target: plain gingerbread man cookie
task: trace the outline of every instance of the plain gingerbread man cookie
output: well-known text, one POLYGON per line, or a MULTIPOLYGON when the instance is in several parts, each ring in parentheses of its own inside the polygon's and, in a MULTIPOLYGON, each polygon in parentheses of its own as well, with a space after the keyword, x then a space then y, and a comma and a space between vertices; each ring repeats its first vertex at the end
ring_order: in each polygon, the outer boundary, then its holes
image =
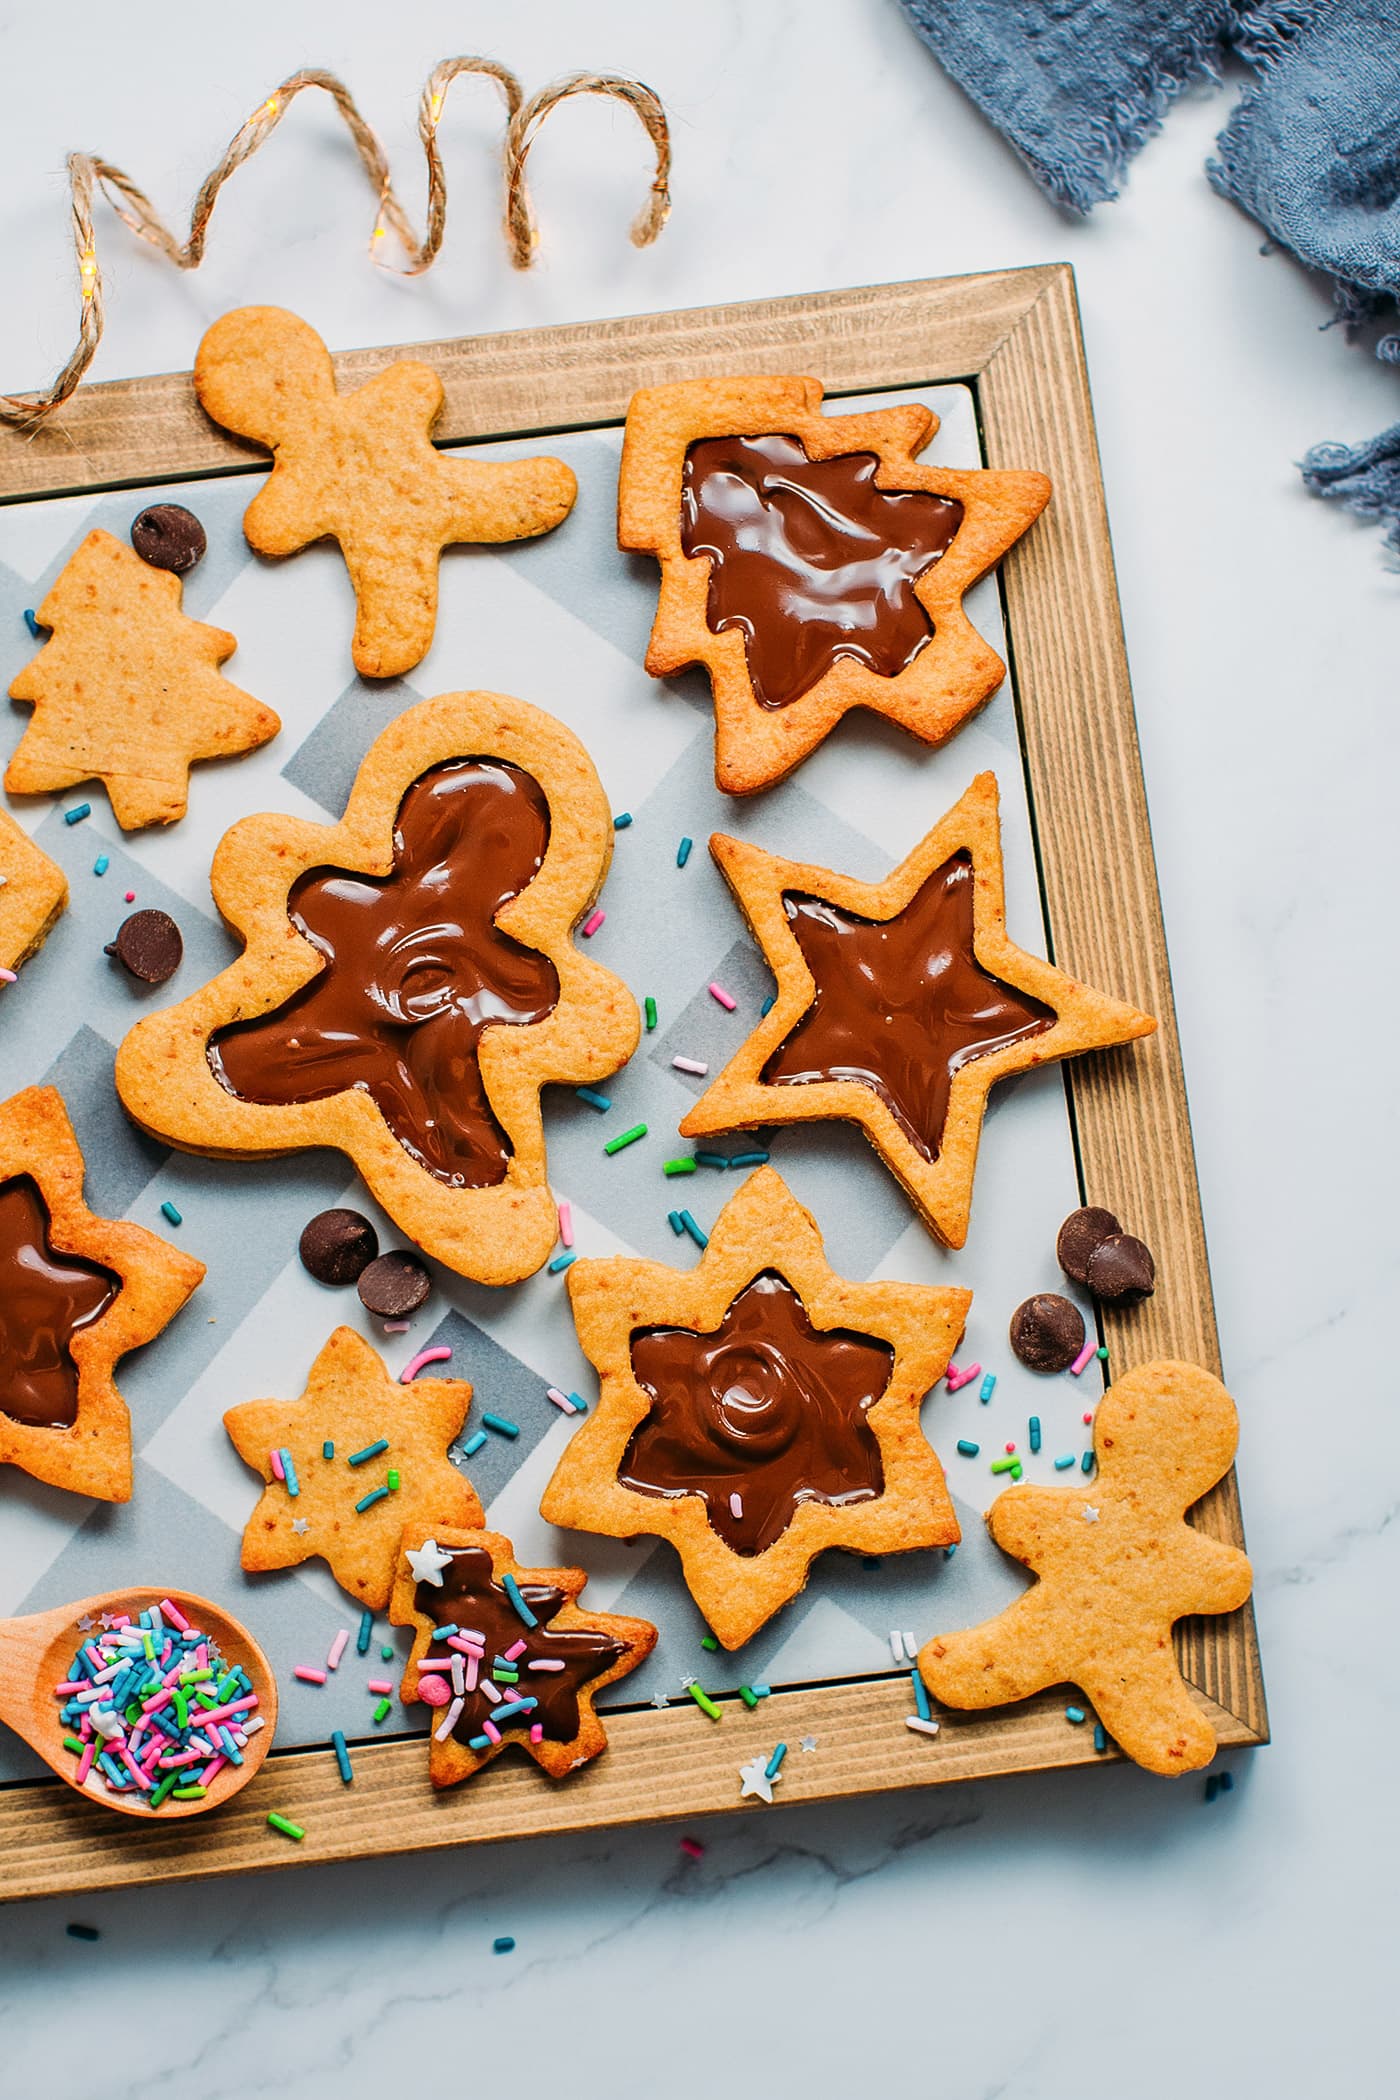
POLYGON ((1217 1747, 1213 1730, 1180 1676, 1171 1639, 1174 1621, 1191 1613, 1226 1613, 1243 1605, 1251 1591, 1251 1566, 1243 1553, 1185 1524, 1185 1513, 1227 1472, 1237 1447, 1237 1418, 1233 1402, 1219 1381, 1198 1366, 1161 1360, 1128 1373, 1107 1391, 1095 1419, 1098 1477, 1079 1488, 1014 1485, 996 1500, 986 1519, 994 1540, 1040 1579, 1001 1615, 967 1631, 937 1636, 920 1651, 917 1665, 935 1697, 955 1709, 981 1709, 1019 1701, 1059 1683, 1075 1684, 1090 1698, 1105 1728, 1136 1763, 1169 1776, 1208 1764, 1217 1747))
POLYGON ((502 542, 537 536, 556 527, 573 507, 577 481, 568 466, 550 456, 495 464, 454 458, 437 451, 428 436, 445 400, 442 381, 428 365, 398 360, 352 391, 338 394, 330 354, 311 326, 281 308, 249 306, 222 317, 204 335, 195 361, 195 386, 204 409, 221 425, 271 448, 274 470, 245 513, 245 535, 256 553, 285 557, 326 536, 339 542, 358 599, 352 658, 361 676, 399 677, 423 660, 434 637, 441 549, 460 542, 502 542))

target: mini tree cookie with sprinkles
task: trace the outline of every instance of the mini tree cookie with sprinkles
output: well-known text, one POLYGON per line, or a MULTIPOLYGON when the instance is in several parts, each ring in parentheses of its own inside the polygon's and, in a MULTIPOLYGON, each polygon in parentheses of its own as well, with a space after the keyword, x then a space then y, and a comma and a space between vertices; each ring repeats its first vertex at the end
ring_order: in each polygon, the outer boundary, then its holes
POLYGON ((964 1328, 970 1292, 897 1282, 852 1283, 829 1268, 818 1226, 771 1167, 762 1167, 725 1204, 697 1267, 688 1274, 651 1262, 618 1258, 579 1261, 568 1273, 578 1339, 603 1382, 600 1407, 574 1434, 540 1503, 546 1521, 612 1537, 660 1536, 677 1548, 691 1594, 721 1643, 737 1648, 803 1588, 814 1556, 833 1547, 868 1554, 953 1545, 961 1534, 940 1464, 920 1427, 920 1403, 944 1372, 964 1328))
POLYGON ((405 1385, 392 1380, 376 1350, 352 1329, 341 1326, 320 1349, 300 1399, 244 1402, 225 1413, 224 1425, 239 1454, 267 1485, 243 1531, 241 1564, 249 1573, 287 1568, 317 1557, 325 1561, 341 1587, 370 1610, 383 1611, 390 1601, 401 1533, 406 1523, 481 1524, 484 1515, 475 1491, 444 1454, 465 1421, 473 1390, 466 1381, 419 1378, 405 1385))
POLYGON ((429 1772, 434 1787, 446 1788, 467 1780, 510 1745, 523 1750, 551 1777, 562 1778, 606 1749, 606 1734, 593 1706, 598 1692, 640 1666, 655 1645, 658 1630, 646 1620, 587 1612, 577 1602, 588 1578, 581 1568, 524 1569, 517 1564, 510 1540, 491 1531, 439 1527, 429 1536, 420 1528, 406 1530, 390 1613, 392 1624, 414 1628, 413 1647, 400 1690, 404 1702, 421 1701, 433 1708, 429 1772))
POLYGON ((1090 988, 1012 943, 1006 932, 997 779, 986 772, 882 883, 868 884, 815 865, 791 863, 735 838, 712 836, 712 851, 778 981, 777 997, 750 1036, 679 1126, 687 1138, 774 1124, 840 1118, 858 1124, 940 1239, 957 1248, 966 1240, 981 1128, 991 1087, 1002 1079, 1087 1050, 1123 1044, 1154 1031, 1157 1022, 1126 1003, 1090 988))
POLYGON ((206 1274, 202 1263, 138 1225, 96 1217, 83 1200, 84 1161, 60 1095, 54 1088, 35 1086, 0 1105, 0 1465, 11 1464, 52 1486, 112 1503, 129 1501, 133 1487, 130 1415, 114 1381, 117 1360, 163 1331, 206 1274))
POLYGON ((0 810, 0 969, 13 974, 40 947, 65 908, 70 890, 64 873, 5 812, 0 810))
POLYGON ((1171 1637, 1174 1622, 1190 1614, 1223 1614, 1243 1606, 1251 1591, 1251 1566, 1243 1553, 1189 1525, 1185 1513, 1229 1471, 1238 1439, 1234 1401, 1216 1378, 1196 1365, 1161 1360, 1133 1370, 1109 1387, 1093 1423, 1097 1477, 1079 1488, 1013 1485, 994 1502, 985 1521, 994 1540, 1039 1579, 1001 1615, 965 1631, 941 1634, 920 1649, 917 1666, 930 1691, 949 1708, 978 1710, 1018 1702, 1059 1683, 1075 1685, 1090 1698, 1104 1727, 1131 1759, 1155 1772, 1172 1777, 1209 1763, 1218 1745, 1211 1723, 1181 1677, 1171 1637))

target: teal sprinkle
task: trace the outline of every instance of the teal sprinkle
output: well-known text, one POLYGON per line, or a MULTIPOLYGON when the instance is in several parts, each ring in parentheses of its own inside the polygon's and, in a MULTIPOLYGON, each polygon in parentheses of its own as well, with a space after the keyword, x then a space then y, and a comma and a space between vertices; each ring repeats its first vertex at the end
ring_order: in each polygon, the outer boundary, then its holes
POLYGON ((944 1547, 945 1560, 951 1559, 957 1551, 957 1542, 944 1547))
POLYGON ((1040 1418, 1033 1415, 1029 1418, 1028 1427, 1028 1439, 1031 1452, 1036 1453, 1040 1451, 1042 1439, 1040 1418))
POLYGON ((598 1112, 610 1112, 612 1105, 611 1098, 591 1088, 580 1086, 575 1089, 577 1095, 598 1112))
POLYGON ((990 1401, 994 1392, 997 1381, 996 1374, 988 1374, 983 1378, 980 1390, 980 1401, 985 1404, 990 1401))
POLYGON ((386 1486, 381 1485, 368 1493, 355 1504, 356 1513, 363 1513, 383 1499, 386 1499, 390 1491, 386 1486))
POLYGON ((767 1150, 757 1150, 733 1155, 728 1159, 728 1167, 735 1168, 761 1165, 769 1162, 771 1155, 767 1150))
POLYGON ((463 1456, 469 1458, 473 1456, 484 1447, 488 1440, 484 1430, 478 1430, 462 1447, 463 1456))
POLYGON ((1081 1461, 1081 1471, 1087 1476, 1092 1472, 1095 1462, 1093 1450, 1089 1449, 1084 1452, 1081 1461))
POLYGON ((920 1673, 916 1667, 910 1674, 915 1697, 918 1718, 927 1721, 932 1718, 930 1702, 920 1673))
POLYGON ((395 1653, 394 1647, 386 1644, 381 1646, 380 1652, 382 1661, 388 1662, 393 1660, 395 1653))
POLYGON ((64 818, 65 824, 72 826, 82 821, 91 814, 91 802, 84 802, 64 812, 64 818))
POLYGON ((769 995, 762 1003, 760 1009, 760 1018, 766 1017, 776 1003, 776 995, 769 995))
POLYGON ((575 1250, 569 1250, 557 1256, 548 1263, 548 1272, 552 1274, 558 1274, 565 1270, 576 1260, 577 1256, 575 1250))
POLYGON ((31 636, 37 639, 41 633, 40 625, 32 608, 24 608, 23 617, 31 636))
POLYGON ((1101 1361, 1107 1362, 1108 1357, 1108 1350, 1106 1346, 1100 1346, 1095 1352, 1096 1357, 1101 1361))
POLYGON ((576 1409, 580 1413, 588 1413, 587 1403, 575 1392, 571 1391, 568 1396, 576 1409))
POLYGON ((687 836, 683 836, 680 841, 677 853, 677 866, 683 868, 686 864, 692 850, 693 840, 687 836))
POLYGON ((289 1497, 294 1499, 299 1496, 299 1482, 292 1454, 283 1446, 280 1450, 284 1473, 284 1481, 289 1497))
POLYGON ((974 1458, 980 1454, 980 1446, 977 1442, 967 1439, 959 1439, 956 1446, 958 1453, 966 1457, 974 1458))
POLYGON ((484 1412, 481 1419, 484 1426, 510 1439, 514 1439, 520 1435, 519 1425, 508 1419, 489 1412, 484 1412))
POLYGON ((668 1220, 674 1233, 678 1236, 684 1236, 685 1230, 680 1211, 673 1210, 668 1213, 668 1220))
POLYGON ((178 1226, 182 1224, 182 1214, 171 1201, 167 1200, 161 1203, 160 1208, 161 1213, 171 1225, 178 1226))
MULTIPOLYGON (((514 1951, 516 1944, 514 1937, 509 1935, 502 1935, 493 1939, 492 1950, 495 1954, 506 1954, 514 1951)), ((488 1738, 482 1737, 482 1742, 489 1742, 488 1738)))
POLYGON ((104 876, 110 865, 109 855, 103 854, 98 856, 93 868, 94 876, 104 876))
POLYGON ((525 1601, 514 1576, 506 1571, 501 1579, 513 1608, 528 1628, 535 1628, 538 1624, 537 1618, 525 1601))
POLYGON ((633 822, 632 813, 623 811, 613 818, 613 829, 620 830, 630 827, 633 822))
POLYGON ((353 1779, 353 1769, 344 1734, 339 1730, 334 1730, 331 1739, 342 1782, 349 1785, 353 1779))
POLYGON ((362 1655, 367 1653, 372 1639, 374 1620, 373 1612, 366 1608, 362 1613, 356 1642, 357 1652, 362 1655))
POLYGON ((772 1780, 779 1771, 787 1752, 787 1744, 780 1741, 776 1746, 765 1768, 765 1778, 772 1780))
POLYGON ((711 1151, 698 1150, 694 1155, 696 1163, 720 1169, 727 1169, 730 1163, 728 1155, 711 1151))
POLYGON ((357 1467, 389 1449, 388 1439, 380 1438, 348 1457, 347 1463, 353 1467, 357 1467))
POLYGON ((1108 1744, 1107 1734, 1101 1723, 1096 1723, 1094 1729, 1094 1750, 1099 1753, 1106 1751, 1108 1744))
POLYGON ((488 1749, 492 1747, 490 1738, 484 1734, 469 1739, 468 1747, 478 1751, 488 1749))
POLYGON ((1057 1457, 1054 1461, 1055 1470, 1065 1470, 1073 1466, 1075 1462, 1073 1453, 1057 1457))
POLYGON ((680 1214, 684 1228, 700 1249, 704 1250, 708 1244, 708 1237, 700 1227, 688 1210, 683 1209, 680 1214))
POLYGON ((327 1440, 323 1442, 323 1459, 330 1460, 334 1458, 335 1452, 335 1447, 333 1441, 327 1440))
POLYGON ((1086 1712, 1081 1708, 1071 1705, 1065 1709, 1066 1720, 1075 1725, 1081 1725, 1086 1719, 1086 1712))

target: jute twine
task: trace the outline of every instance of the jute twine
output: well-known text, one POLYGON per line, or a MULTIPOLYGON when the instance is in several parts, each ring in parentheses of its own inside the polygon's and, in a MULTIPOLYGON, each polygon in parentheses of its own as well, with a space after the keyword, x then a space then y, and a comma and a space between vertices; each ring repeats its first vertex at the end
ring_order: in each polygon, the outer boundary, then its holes
POLYGON ((142 191, 125 172, 98 156, 75 152, 68 157, 72 229, 81 285, 78 341, 50 387, 33 395, 0 395, 0 423, 32 427, 68 399, 90 367, 103 332, 103 288, 93 220, 93 199, 98 191, 128 228, 182 269, 196 269, 204 255, 209 222, 222 185, 273 133, 297 96, 308 87, 325 91, 344 121, 376 196, 378 209, 370 244, 371 255, 380 262, 385 239, 392 234, 403 253, 402 274, 416 275, 430 268, 441 250, 446 222, 447 183, 437 135, 448 90, 461 74, 483 75, 495 82, 504 100, 507 120, 504 148, 504 224, 512 264, 522 269, 530 267, 539 241, 525 169, 541 125, 560 103, 579 94, 615 98, 634 111, 655 149, 655 171, 645 203, 629 231, 635 246, 654 242, 669 214, 670 139, 664 109, 652 89, 624 77, 586 73, 571 74, 526 99, 518 79, 504 66, 490 59, 464 56, 440 61, 429 76, 420 97, 418 128, 427 163, 428 187, 425 231, 420 241, 394 189, 385 152, 343 83, 329 72, 308 68, 288 77, 243 124, 197 192, 187 240, 179 242, 142 191))

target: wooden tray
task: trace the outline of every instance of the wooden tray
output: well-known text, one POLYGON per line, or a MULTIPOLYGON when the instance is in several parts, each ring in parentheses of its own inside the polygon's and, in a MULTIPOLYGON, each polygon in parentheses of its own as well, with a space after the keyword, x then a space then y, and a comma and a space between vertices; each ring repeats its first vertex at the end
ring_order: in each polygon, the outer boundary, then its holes
MULTIPOLYGON (((1055 484, 1050 507, 999 572, 1053 960, 1087 982, 1110 985, 1161 1022, 1130 1062, 1085 1056, 1065 1066, 1084 1201, 1122 1207, 1159 1256, 1157 1294, 1126 1318, 1105 1307, 1101 1319, 1115 1368, 1170 1355, 1220 1370, 1207 1256, 1146 803, 1072 271, 1050 266, 339 355, 341 381, 358 382, 405 354, 433 364, 447 389, 439 442, 512 438, 621 421, 634 388, 695 376, 761 371, 815 373, 831 395, 961 380, 974 390, 987 466, 1042 468, 1055 484)), ((754 1714, 727 1698, 719 1727, 674 1706, 609 1716, 609 1752, 567 1784, 550 1785, 521 1761, 501 1761, 466 1787, 434 1797, 420 1740, 359 1744, 349 1789, 325 1749, 273 1752, 257 1779, 221 1814, 177 1826, 108 1816, 53 1780, 0 1786, 1 1897, 15 1898, 422 1849, 465 1842, 734 1811, 737 1765, 778 1738, 823 1737, 821 1759, 787 1759, 781 1804, 1099 1761, 1088 1730, 1065 1727, 1062 1693, 990 1714, 944 1716, 937 1745, 910 1756, 905 1682, 888 1678, 777 1690, 754 1714), (272 1808, 306 1826, 300 1846, 266 1828, 272 1808)), ((86 387, 32 437, 0 427, 0 503, 248 471, 265 456, 209 424, 184 373, 86 387)), ((1268 1740, 1254 1617, 1249 1606, 1229 1617, 1183 1622, 1176 1632, 1183 1671, 1224 1745, 1268 1740)), ((1240 1500, 1233 1471, 1192 1513, 1199 1529, 1242 1547, 1240 1500)))

